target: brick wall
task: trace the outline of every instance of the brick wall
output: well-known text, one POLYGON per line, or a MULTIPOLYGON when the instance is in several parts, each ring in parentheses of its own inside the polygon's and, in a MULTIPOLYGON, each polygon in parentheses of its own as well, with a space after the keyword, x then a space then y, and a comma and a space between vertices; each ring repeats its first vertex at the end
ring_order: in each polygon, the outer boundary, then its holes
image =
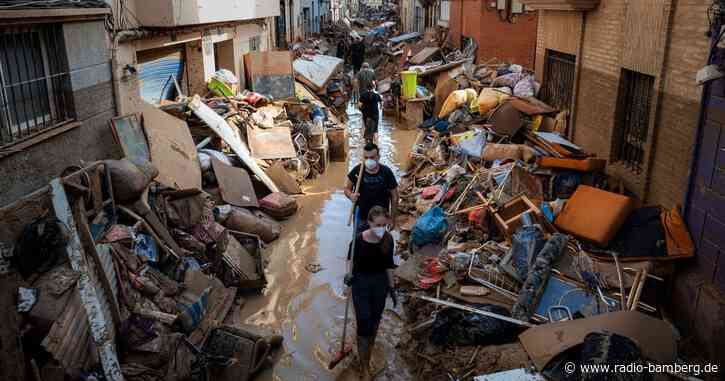
MULTIPOLYGON (((704 0, 677 1, 670 22, 670 32, 661 80, 661 90, 652 141, 651 167, 649 173, 636 174, 615 164, 610 167, 610 172, 625 181, 628 187, 648 202, 670 207, 683 203, 691 161, 691 150, 697 125, 699 102, 701 91, 694 83, 695 72, 705 64, 707 52, 707 39, 703 36, 707 26, 706 10, 708 1, 704 0)), ((604 158, 610 157, 618 94, 619 78, 622 66, 622 50, 625 42, 624 25, 628 0, 603 0, 599 8, 586 14, 580 65, 581 67, 573 136, 575 141, 586 149, 604 158)))
POLYGON ((694 79, 697 71, 706 63, 710 40, 704 35, 707 30, 706 12, 710 1, 678 1, 671 22, 671 31, 665 69, 658 127, 655 131, 655 154, 647 198, 650 202, 671 206, 683 203, 691 164, 692 149, 695 139, 702 88, 695 85, 694 79))
POLYGON ((625 2, 621 0, 603 0, 597 10, 586 14, 582 48, 580 60, 579 89, 576 105, 576 119, 573 124, 573 133, 574 141, 588 151, 608 159, 610 151, 611 133, 614 126, 614 118, 617 102, 618 82, 619 84, 621 48, 623 37, 622 33, 625 14, 625 2))
POLYGON ((488 9, 487 5, 488 1, 482 0, 471 0, 469 1, 453 1, 450 6, 449 39, 456 46, 460 46, 461 35, 473 38, 478 42, 477 62, 485 62, 493 58, 519 64, 534 70, 536 51, 538 12, 530 12, 516 16, 516 23, 501 21, 497 11, 488 9))
MULTIPOLYGON (((648 204, 658 204, 669 208, 684 203, 692 162, 692 149, 695 144, 702 90, 694 81, 696 73, 707 61, 708 39, 705 35, 707 27, 707 8, 711 2, 707 0, 674 0, 670 17, 662 71, 656 74, 657 99, 652 139, 649 171, 637 175, 617 165, 610 165, 607 171, 619 177, 648 204)), ((589 151, 605 159, 610 156, 618 94, 620 72, 623 65, 623 49, 627 42, 624 33, 627 8, 632 0, 602 0, 599 8, 585 14, 583 41, 579 59, 580 67, 573 136, 574 141, 589 151)), ((725 355, 718 345, 725 337, 725 298, 716 285, 721 264, 717 259, 718 248, 702 245, 694 262, 675 262, 676 275, 672 281, 668 308, 674 321, 685 338, 692 338, 699 344, 692 347, 709 356, 711 361, 725 362, 725 355)), ((546 39, 540 35, 540 44, 545 44, 546 39)), ((700 231, 693 224, 690 231, 700 231)), ((721 272, 725 278, 725 266, 721 272)))

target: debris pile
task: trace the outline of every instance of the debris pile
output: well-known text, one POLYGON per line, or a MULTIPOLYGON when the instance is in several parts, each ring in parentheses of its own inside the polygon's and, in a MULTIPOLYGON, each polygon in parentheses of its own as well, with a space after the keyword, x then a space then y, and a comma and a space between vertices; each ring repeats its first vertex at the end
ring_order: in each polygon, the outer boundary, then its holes
POLYGON ((395 272, 407 292, 406 310, 411 326, 400 346, 418 379, 467 379, 472 376, 533 366, 534 371, 548 379, 572 379, 562 367, 566 363, 612 363, 619 360, 634 363, 674 363, 678 357, 675 330, 661 318, 662 283, 671 272, 673 262, 694 256, 694 246, 679 211, 644 205, 606 173, 607 160, 595 157, 567 139, 567 110, 557 110, 536 98, 540 87, 530 70, 514 64, 488 62, 476 65, 464 58, 476 50, 474 45, 450 55, 439 47, 424 48, 407 60, 416 62, 403 71, 403 96, 406 110, 414 110, 413 103, 428 103, 415 116, 407 112, 405 118, 417 128, 418 135, 400 183, 397 226, 401 231, 398 249, 405 260, 395 272), (496 347, 511 353, 515 363, 500 366, 489 358, 496 347))
POLYGON ((333 112, 302 83, 294 81, 291 52, 253 53, 247 56, 247 81, 256 91, 238 91, 238 78, 222 69, 209 82, 206 97, 180 95, 176 101, 164 101, 159 108, 148 104, 139 107, 139 113, 112 119, 110 132, 126 157, 70 168, 46 187, 0 210, 0 220, 12 221, 2 235, 2 287, 13 291, 3 294, 2 307, 13 312, 14 322, 4 322, 1 338, 3 350, 17 350, 19 367, 25 367, 24 356, 41 379, 145 380, 143 381, 221 378, 222 380, 248 379, 263 367, 273 364, 270 355, 280 347, 281 337, 266 334, 256 327, 242 326, 240 313, 246 296, 259 293, 267 286, 263 245, 277 239, 281 232, 280 221, 295 215, 298 205, 294 195, 301 193, 300 183, 325 171, 329 161, 346 159, 345 131, 333 112), (21 343, 5 348, 5 343, 21 343))

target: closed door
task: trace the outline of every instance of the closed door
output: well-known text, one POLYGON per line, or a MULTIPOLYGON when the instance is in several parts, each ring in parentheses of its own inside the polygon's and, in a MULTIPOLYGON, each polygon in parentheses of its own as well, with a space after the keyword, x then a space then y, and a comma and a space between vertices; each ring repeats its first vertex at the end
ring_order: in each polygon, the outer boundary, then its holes
POLYGON ((705 93, 705 105, 702 130, 698 143, 698 151, 694 166, 693 178, 686 210, 687 223, 697 248, 697 254, 696 263, 698 270, 705 279, 714 283, 721 291, 725 291, 725 79, 720 79, 709 86, 705 93))

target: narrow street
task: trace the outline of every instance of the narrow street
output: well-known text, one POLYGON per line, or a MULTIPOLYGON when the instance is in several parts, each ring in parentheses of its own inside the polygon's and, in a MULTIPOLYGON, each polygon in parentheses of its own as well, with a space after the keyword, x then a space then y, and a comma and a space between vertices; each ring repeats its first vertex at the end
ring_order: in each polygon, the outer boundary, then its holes
POLYGON ((0 235, 0 381, 416 381, 723 380, 725 316, 725 0, 43 0, 0 0, 0 235), (352 227, 353 205, 359 206, 358 222, 366 228, 352 227))
MULTIPOLYGON (((346 271, 345 257, 351 236, 351 228, 347 224, 351 204, 343 192, 347 171, 359 162, 362 137, 361 115, 355 109, 349 108, 349 155, 347 163, 332 163, 326 172, 304 189, 304 195, 299 198, 300 211, 285 223, 282 235, 265 250, 269 261, 267 270, 269 285, 264 295, 247 300, 240 317, 246 323, 270 329, 285 336, 284 353, 275 367, 260 374, 257 380, 356 380, 354 353, 331 372, 326 367, 333 353, 339 350, 345 307, 343 277, 346 271), (317 264, 320 270, 314 273, 305 268, 317 264)), ((410 379, 403 361, 396 359, 395 346, 400 337, 404 325, 400 313, 392 310, 392 303, 388 301, 372 361, 378 366, 384 362, 385 368, 377 380, 410 379)), ((399 129, 394 124, 394 119, 382 118, 378 140, 381 150, 381 162, 390 167, 399 177, 402 171, 401 166, 415 138, 416 131, 399 129)), ((354 346, 354 319, 352 311, 347 335, 348 345, 354 346)))

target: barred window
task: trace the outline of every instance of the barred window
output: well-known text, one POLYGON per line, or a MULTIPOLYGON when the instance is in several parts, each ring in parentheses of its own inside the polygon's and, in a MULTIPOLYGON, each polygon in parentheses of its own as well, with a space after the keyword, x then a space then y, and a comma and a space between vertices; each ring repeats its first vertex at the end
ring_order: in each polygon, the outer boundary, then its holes
POLYGON ((618 103, 616 115, 616 122, 612 145, 612 162, 621 162, 638 174, 643 168, 645 150, 649 129, 651 105, 653 96, 654 77, 625 69, 622 69, 620 80, 618 103))
POLYGON ((35 135, 45 130, 72 120, 73 116, 70 92, 70 81, 61 24, 49 24, 40 26, 0 28, 0 146, 11 144, 35 135))

